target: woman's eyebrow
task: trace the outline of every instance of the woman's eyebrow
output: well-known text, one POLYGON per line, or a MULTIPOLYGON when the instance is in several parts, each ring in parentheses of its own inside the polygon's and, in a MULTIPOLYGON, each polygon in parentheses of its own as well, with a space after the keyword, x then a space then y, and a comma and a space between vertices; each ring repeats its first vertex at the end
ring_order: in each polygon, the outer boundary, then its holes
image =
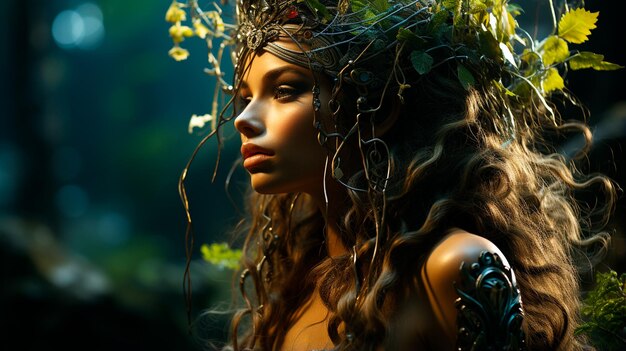
MULTIPOLYGON (((274 81, 283 74, 288 73, 294 73, 304 78, 310 79, 314 79, 301 69, 294 67, 290 65, 286 65, 284 66, 280 66, 270 70, 264 73, 261 79, 263 83, 270 82, 274 81)), ((249 85, 247 80, 243 80, 241 83, 241 89, 248 89, 249 85)))
POLYGON ((306 73, 301 69, 289 65, 287 66, 283 66, 267 71, 263 76, 263 81, 271 81, 275 80, 282 75, 286 73, 294 73, 300 76, 307 78, 312 78, 306 73))

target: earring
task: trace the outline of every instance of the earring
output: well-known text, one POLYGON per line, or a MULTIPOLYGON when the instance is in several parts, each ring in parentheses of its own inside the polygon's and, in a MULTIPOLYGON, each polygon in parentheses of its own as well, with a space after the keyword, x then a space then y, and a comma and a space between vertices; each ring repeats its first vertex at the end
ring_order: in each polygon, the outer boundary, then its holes
POLYGON ((266 282, 270 282, 272 278, 273 273, 273 269, 272 254, 275 250, 279 239, 278 235, 274 233, 272 223, 272 219, 267 214, 263 214, 263 216, 268 222, 263 226, 262 231, 262 238, 263 242, 262 245, 263 257, 257 265, 257 271, 259 275, 259 278, 262 278, 266 282), (267 269, 263 278, 263 270, 266 266, 267 269))
POLYGON ((366 162, 365 173, 371 189, 381 193, 385 192, 390 178, 391 168, 389 148, 383 140, 376 138, 362 142, 363 146, 367 147, 366 156, 366 162))
POLYGON ((318 84, 314 85, 312 89, 313 99, 313 103, 314 111, 318 112, 321 106, 321 102, 319 98, 320 90, 318 84))
POLYGON ((340 157, 337 157, 336 160, 333 171, 333 178, 337 179, 338 180, 342 178, 344 174, 341 168, 340 167, 341 161, 340 157))

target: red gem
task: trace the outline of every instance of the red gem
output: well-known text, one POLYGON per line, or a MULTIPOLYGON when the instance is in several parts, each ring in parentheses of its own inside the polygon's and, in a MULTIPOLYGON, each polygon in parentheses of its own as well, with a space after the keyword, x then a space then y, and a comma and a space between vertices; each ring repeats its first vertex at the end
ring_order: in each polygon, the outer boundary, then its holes
POLYGON ((298 11, 296 7, 292 6, 289 10, 287 14, 287 18, 289 19, 293 19, 297 17, 298 15, 298 11))

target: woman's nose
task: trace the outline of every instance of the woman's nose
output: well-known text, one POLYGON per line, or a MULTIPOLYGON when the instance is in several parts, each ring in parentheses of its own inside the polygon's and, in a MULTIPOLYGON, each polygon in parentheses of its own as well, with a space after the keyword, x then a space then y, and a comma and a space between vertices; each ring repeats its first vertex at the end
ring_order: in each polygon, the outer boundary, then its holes
POLYGON ((263 124, 261 120, 260 110, 260 106, 254 102, 250 102, 244 109, 236 118, 234 123, 235 127, 238 131, 243 136, 249 139, 259 135, 263 133, 263 124))

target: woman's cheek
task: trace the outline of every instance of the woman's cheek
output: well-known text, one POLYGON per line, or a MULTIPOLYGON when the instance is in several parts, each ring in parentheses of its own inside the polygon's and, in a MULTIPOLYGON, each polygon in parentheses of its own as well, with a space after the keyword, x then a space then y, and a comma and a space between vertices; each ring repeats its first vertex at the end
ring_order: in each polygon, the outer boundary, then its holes
POLYGON ((271 129, 274 135, 272 137, 279 140, 274 140, 281 144, 288 142, 298 144, 306 144, 310 138, 315 138, 316 131, 313 125, 313 109, 295 103, 291 106, 286 106, 274 109, 271 116, 272 122, 268 129, 271 129))

